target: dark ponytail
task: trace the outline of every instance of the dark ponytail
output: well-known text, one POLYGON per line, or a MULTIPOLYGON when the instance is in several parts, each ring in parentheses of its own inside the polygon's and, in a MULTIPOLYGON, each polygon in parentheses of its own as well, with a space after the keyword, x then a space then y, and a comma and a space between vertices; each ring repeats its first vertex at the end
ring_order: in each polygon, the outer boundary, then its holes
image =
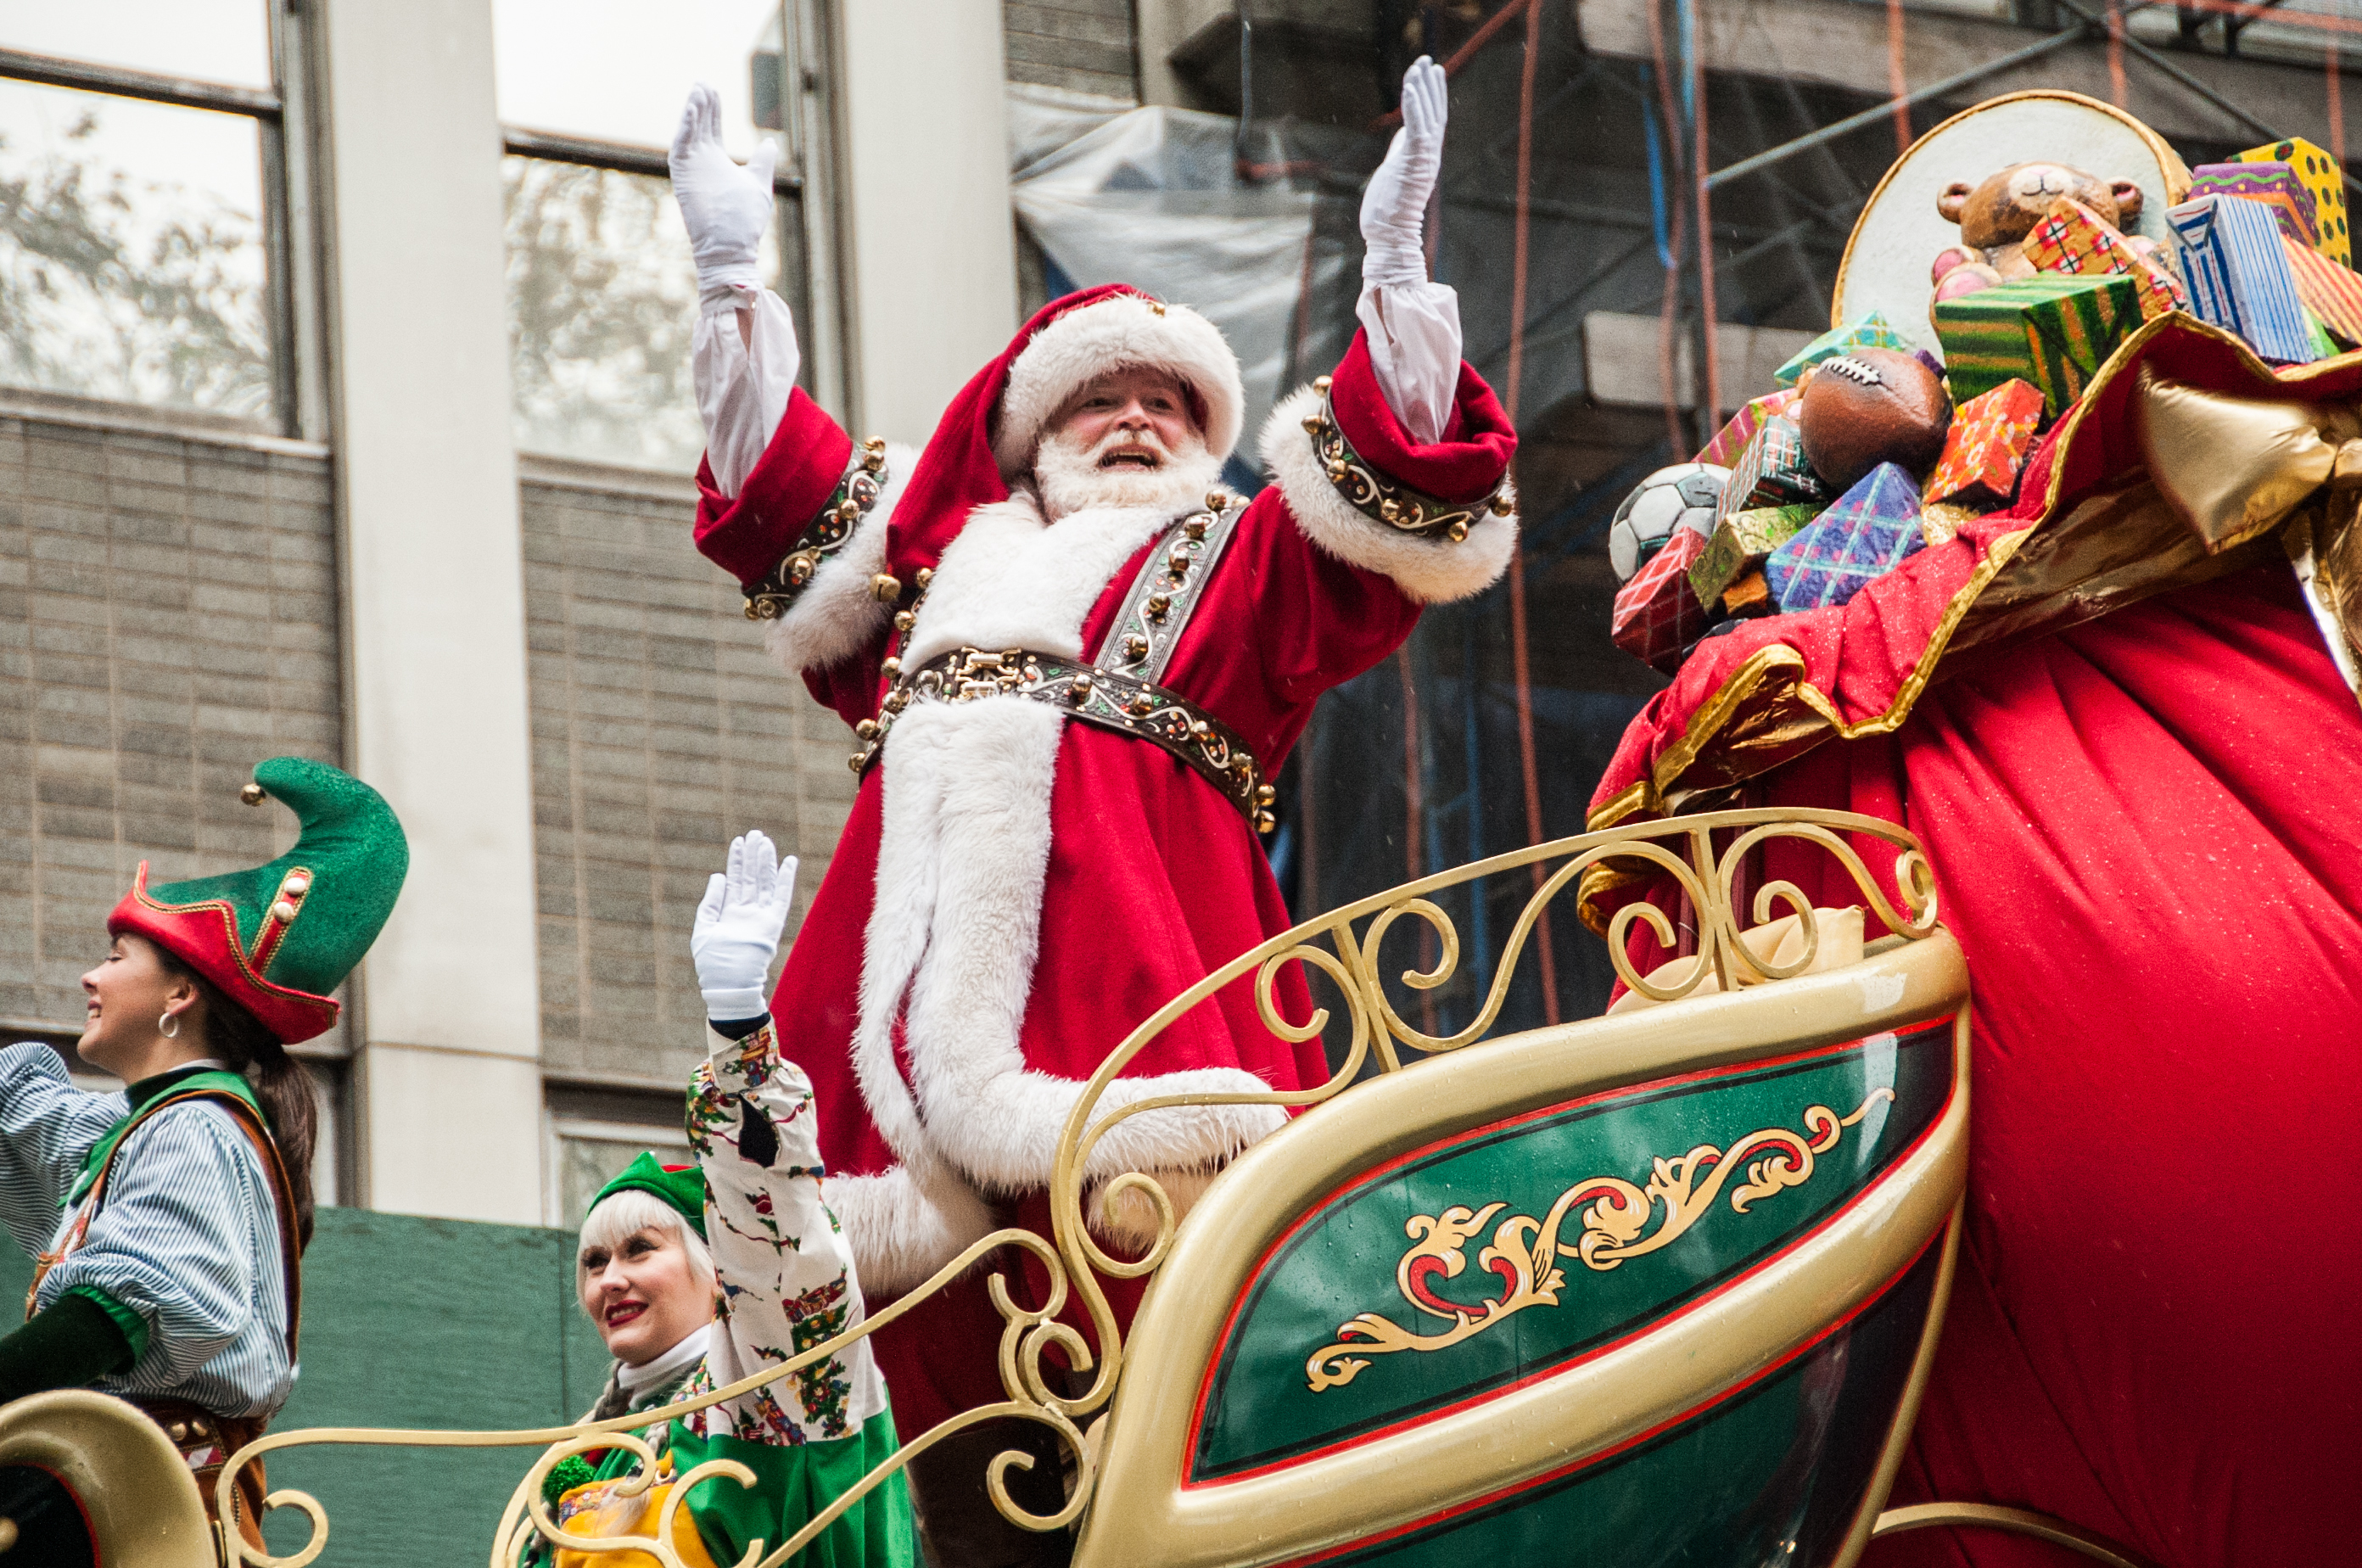
POLYGON ((299 1248, 307 1246, 314 1231, 315 1208, 312 1165, 316 1136, 317 1105, 313 1077, 304 1063, 292 1055, 251 1013, 230 999, 221 989, 160 944, 156 952, 165 970, 191 981, 204 1001, 204 1045, 208 1055, 225 1061, 234 1070, 250 1075, 274 1143, 280 1151, 293 1204, 299 1248))

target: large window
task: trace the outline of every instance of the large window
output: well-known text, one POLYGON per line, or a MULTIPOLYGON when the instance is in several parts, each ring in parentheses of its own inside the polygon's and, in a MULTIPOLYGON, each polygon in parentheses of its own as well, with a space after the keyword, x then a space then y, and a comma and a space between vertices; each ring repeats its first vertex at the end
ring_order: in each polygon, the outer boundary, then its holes
POLYGON ((118 0, 105 7, 17 6, 0 13, 0 386, 183 410, 292 434, 299 423, 292 314, 287 305, 286 105, 274 63, 283 55, 282 20, 271 0, 118 0))
POLYGON ((805 334, 806 383, 823 390, 833 370, 829 324, 811 321, 804 192, 814 142, 822 143, 823 34, 810 0, 702 0, 666 8, 659 21, 635 0, 494 0, 498 88, 509 153, 504 171, 516 442, 528 452, 682 472, 693 466, 704 440, 688 370, 697 301, 693 260, 665 174, 665 155, 690 87, 702 80, 722 93, 728 148, 743 160, 763 135, 783 138, 778 227, 762 258, 764 282, 787 296, 805 334))

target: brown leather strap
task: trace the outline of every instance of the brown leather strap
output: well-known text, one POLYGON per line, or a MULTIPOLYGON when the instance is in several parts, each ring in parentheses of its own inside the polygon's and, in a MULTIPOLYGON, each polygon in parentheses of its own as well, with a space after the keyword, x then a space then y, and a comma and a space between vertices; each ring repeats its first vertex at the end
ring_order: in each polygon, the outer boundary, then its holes
MULTIPOLYGON (((290 1364, 296 1359, 301 1304, 301 1250, 292 1188, 281 1153, 254 1107, 235 1095, 216 1088, 199 1088, 178 1094, 167 1093, 140 1111, 96 1176, 73 1231, 55 1254, 42 1254, 33 1288, 38 1291, 39 1277, 79 1243, 89 1221, 101 1208, 115 1163, 141 1123, 171 1106, 205 1099, 225 1108, 255 1151, 271 1187, 280 1236, 287 1313, 286 1336, 290 1364)), ((32 1296, 28 1294, 28 1314, 32 1310, 32 1296)))
MULTIPOLYGON (((188 1464, 200 1493, 208 1519, 218 1521, 215 1489, 221 1469, 232 1457, 262 1436, 269 1424, 268 1418, 232 1418, 220 1416, 185 1400, 140 1397, 129 1400, 161 1429, 188 1464)), ((232 1496, 240 1537, 258 1548, 264 1546, 259 1524, 267 1486, 263 1463, 257 1461, 239 1471, 232 1496)))

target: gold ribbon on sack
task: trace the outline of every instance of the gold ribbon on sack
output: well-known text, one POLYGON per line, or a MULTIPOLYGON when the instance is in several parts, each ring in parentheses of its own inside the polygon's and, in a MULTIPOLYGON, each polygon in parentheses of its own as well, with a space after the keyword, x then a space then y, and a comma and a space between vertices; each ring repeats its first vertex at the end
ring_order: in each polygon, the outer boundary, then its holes
POLYGON ((2144 368, 2138 377, 2134 403, 2140 449, 2156 488, 2213 555, 2252 539, 2278 525, 2332 478, 2340 442, 2362 435, 2362 417, 2334 406, 2228 395, 2167 380, 2144 368))

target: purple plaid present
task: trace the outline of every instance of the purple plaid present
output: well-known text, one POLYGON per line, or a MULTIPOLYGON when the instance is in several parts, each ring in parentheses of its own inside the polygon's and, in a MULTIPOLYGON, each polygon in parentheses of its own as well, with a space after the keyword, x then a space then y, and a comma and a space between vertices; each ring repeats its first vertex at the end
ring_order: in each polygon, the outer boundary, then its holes
POLYGON ((1882 462, 1807 525, 1770 555, 1764 570, 1782 613, 1846 603, 1865 583, 1893 569, 1926 543, 1919 521, 1920 498, 1917 487, 1904 469, 1882 462))

